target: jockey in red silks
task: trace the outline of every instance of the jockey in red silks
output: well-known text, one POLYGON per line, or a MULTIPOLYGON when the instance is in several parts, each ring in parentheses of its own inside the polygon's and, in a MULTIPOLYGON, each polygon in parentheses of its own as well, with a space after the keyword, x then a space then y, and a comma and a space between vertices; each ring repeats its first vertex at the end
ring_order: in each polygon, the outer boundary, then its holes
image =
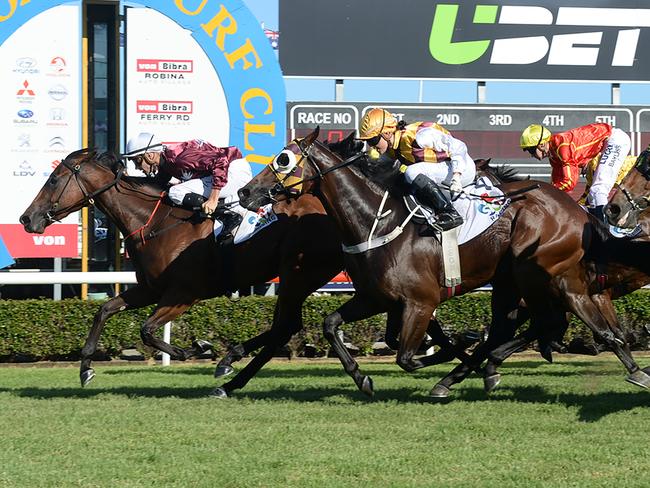
POLYGON ((604 123, 593 123, 554 135, 546 128, 538 124, 531 125, 523 131, 520 141, 520 147, 538 160, 548 157, 552 170, 552 183, 556 188, 569 192, 576 186, 581 170, 591 164, 595 167, 592 184, 588 191, 586 199, 588 210, 600 220, 605 221, 603 211, 608 201, 609 194, 623 167, 631 147, 630 136, 621 130, 604 123))

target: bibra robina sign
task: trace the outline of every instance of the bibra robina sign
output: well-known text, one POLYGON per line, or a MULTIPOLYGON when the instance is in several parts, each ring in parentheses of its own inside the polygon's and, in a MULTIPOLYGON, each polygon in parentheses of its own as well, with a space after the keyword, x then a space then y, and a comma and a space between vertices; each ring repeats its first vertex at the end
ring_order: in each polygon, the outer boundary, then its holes
MULTIPOLYGON (((190 32, 213 66, 224 93, 228 113, 209 113, 201 119, 198 114, 208 94, 192 93, 170 99, 148 100, 136 100, 135 107, 128 106, 126 110, 135 110, 140 114, 138 120, 154 120, 159 126, 153 125, 149 131, 171 130, 163 124, 166 116, 175 121, 186 119, 195 124, 194 137, 214 131, 224 118, 229 120, 229 140, 223 142, 239 147, 253 167, 255 174, 285 145, 286 129, 286 100, 283 77, 274 52, 259 23, 240 0, 213 1, 209 0, 151 0, 138 2, 138 6, 146 6, 159 12, 190 32)), ((193 60, 180 58, 174 59, 140 59, 135 69, 141 72, 142 78, 159 76, 159 86, 167 79, 181 78, 192 79, 192 74, 197 67, 193 60)), ((176 135, 186 129, 179 125, 177 129, 171 128, 176 135)), ((162 134, 163 141, 170 140, 162 134)), ((220 142, 206 136, 212 142, 220 142)))

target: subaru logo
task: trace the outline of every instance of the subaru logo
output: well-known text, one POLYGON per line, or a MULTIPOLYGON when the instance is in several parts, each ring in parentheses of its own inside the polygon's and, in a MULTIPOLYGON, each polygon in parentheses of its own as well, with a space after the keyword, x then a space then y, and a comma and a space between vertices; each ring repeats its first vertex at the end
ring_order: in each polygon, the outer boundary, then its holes
POLYGON ((19 117, 25 119, 33 117, 34 114, 33 111, 25 109, 18 111, 17 114, 19 117))

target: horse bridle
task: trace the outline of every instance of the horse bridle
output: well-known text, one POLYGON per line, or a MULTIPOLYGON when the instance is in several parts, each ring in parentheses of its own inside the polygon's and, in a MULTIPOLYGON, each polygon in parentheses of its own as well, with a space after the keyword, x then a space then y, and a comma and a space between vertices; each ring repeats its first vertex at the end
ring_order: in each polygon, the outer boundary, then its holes
MULTIPOLYGON (((635 199, 633 194, 621 183, 616 185, 625 197, 630 206, 635 213, 638 213, 644 210, 650 206, 650 196, 642 196, 635 199)), ((646 180, 650 180, 650 174, 648 174, 648 171, 643 171, 638 168, 638 162, 635 167, 641 174, 646 180)), ((646 153, 649 151, 647 150, 639 155, 639 159, 646 153)))
POLYGON ((280 174, 270 165, 272 171, 278 180, 276 184, 268 190, 268 196, 274 202, 278 201, 273 198, 279 194, 283 194, 290 198, 294 195, 293 188, 304 183, 321 179, 327 174, 350 165, 354 163, 363 156, 363 153, 358 153, 346 159, 340 163, 322 172, 317 164, 311 159, 310 152, 316 141, 315 139, 304 148, 302 139, 294 139, 292 142, 296 144, 301 152, 301 156, 292 172, 281 179, 280 174), (305 160, 309 162, 316 172, 316 175, 308 178, 302 178, 298 182, 288 185, 283 184, 289 176, 295 172, 295 169, 301 166, 305 160))
POLYGON ((76 208, 81 208, 87 204, 93 205, 95 197, 117 185, 123 175, 125 167, 121 164, 113 180, 100 188, 92 192, 88 192, 80 178, 81 163, 71 165, 66 158, 60 163, 70 171, 68 179, 59 193, 57 198, 52 205, 51 210, 45 213, 45 218, 51 223, 57 220, 56 216, 69 212, 76 208), (84 198, 76 203, 63 208, 59 208, 59 203, 67 187, 73 178, 84 196, 84 198))

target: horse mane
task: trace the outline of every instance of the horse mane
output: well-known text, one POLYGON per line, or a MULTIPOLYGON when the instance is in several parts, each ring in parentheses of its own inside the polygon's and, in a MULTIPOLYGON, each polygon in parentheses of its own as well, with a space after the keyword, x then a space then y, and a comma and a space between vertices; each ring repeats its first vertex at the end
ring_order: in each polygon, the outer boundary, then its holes
POLYGON ((487 173, 503 183, 508 183, 520 181, 524 181, 528 178, 521 177, 515 168, 508 166, 504 164, 495 166, 490 166, 491 159, 476 159, 475 162, 477 170, 487 173))
MULTIPOLYGON (((344 160, 356 154, 360 154, 360 158, 348 167, 359 176, 366 178, 370 186, 373 186, 380 194, 387 190, 392 195, 396 197, 401 197, 408 192, 404 180, 403 173, 399 171, 400 163, 389 158, 383 157, 375 159, 369 157, 367 153, 362 153, 358 150, 351 153, 344 148, 348 146, 337 146, 338 143, 323 143, 316 141, 338 157, 344 160), (341 150, 341 154, 331 147, 341 150)), ((349 144, 350 136, 339 142, 349 144)), ((354 142, 355 147, 360 148, 364 143, 354 142)))

